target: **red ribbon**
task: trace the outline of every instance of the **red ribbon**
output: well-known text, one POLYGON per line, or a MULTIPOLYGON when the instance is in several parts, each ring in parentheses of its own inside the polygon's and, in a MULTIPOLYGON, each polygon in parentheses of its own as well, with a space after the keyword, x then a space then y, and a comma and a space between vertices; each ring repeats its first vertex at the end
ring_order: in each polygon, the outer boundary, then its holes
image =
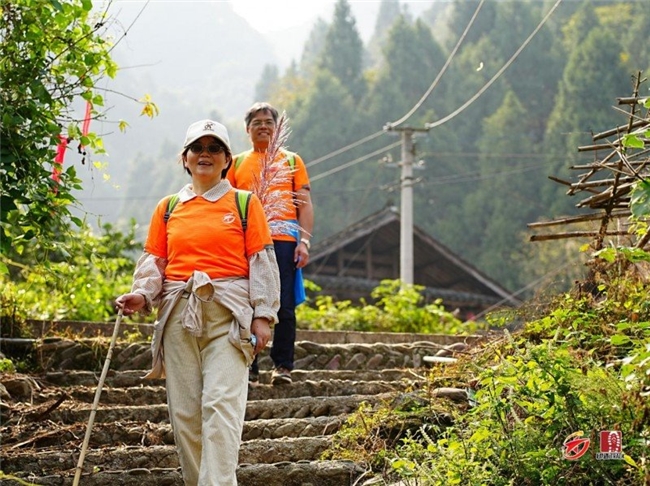
MULTIPOLYGON (((60 175, 63 169, 63 164, 67 146, 69 142, 68 138, 62 135, 59 135, 59 144, 58 144, 51 177, 55 182, 60 183, 60 175)), ((84 119, 82 125, 82 136, 86 136, 88 133, 91 119, 92 105, 91 101, 87 101, 84 119)), ((84 147, 80 146, 80 151, 84 147)))
POLYGON ((65 154, 68 143, 68 138, 63 136, 64 135, 59 135, 59 143, 57 147, 57 151, 55 156, 53 169, 51 178, 56 182, 60 182, 60 174, 62 170, 65 154))

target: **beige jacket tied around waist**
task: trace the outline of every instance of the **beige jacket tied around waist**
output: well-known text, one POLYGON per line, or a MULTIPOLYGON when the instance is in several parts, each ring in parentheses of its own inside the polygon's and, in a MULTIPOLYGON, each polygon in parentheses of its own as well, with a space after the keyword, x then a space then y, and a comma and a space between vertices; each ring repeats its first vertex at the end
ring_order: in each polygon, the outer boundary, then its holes
POLYGON ((173 310, 182 297, 189 301, 182 315, 182 326, 194 336, 199 337, 203 334, 202 303, 213 301, 227 308, 233 315, 233 319, 229 333, 229 342, 244 354, 247 364, 251 364, 254 358, 254 349, 251 343, 251 325, 254 313, 249 300, 249 280, 244 278, 218 279, 212 280, 205 272, 195 271, 187 282, 179 281, 165 281, 163 285, 163 296, 159 306, 158 318, 154 326, 154 332, 152 340, 152 352, 153 356, 152 369, 144 378, 152 379, 165 377, 162 340, 165 326, 173 310))

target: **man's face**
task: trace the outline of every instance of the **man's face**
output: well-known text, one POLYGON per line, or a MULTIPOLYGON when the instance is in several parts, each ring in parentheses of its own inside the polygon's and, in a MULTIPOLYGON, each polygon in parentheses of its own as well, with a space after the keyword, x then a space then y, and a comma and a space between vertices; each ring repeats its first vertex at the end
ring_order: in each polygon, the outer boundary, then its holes
POLYGON ((275 122, 271 113, 267 111, 261 111, 253 116, 247 128, 247 132, 253 145, 256 147, 268 147, 276 128, 275 122))

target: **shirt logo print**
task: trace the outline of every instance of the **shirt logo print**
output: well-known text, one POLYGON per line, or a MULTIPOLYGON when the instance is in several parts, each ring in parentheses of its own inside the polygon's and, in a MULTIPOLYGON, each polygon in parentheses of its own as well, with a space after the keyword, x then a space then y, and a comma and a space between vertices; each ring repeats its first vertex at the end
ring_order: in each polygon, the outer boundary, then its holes
POLYGON ((224 224, 231 224, 235 221, 235 217, 234 214, 230 213, 229 213, 225 215, 224 214, 223 220, 224 224))

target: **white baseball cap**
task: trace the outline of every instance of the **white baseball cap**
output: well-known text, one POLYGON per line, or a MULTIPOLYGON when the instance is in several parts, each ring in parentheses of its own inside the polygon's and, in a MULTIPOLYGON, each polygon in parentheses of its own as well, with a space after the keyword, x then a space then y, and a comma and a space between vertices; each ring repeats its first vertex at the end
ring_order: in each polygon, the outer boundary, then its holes
POLYGON ((231 151, 228 132, 225 126, 215 121, 207 119, 204 119, 196 122, 190 125, 187 131, 183 147, 185 148, 202 137, 205 136, 211 136, 216 138, 226 145, 229 151, 231 151))

